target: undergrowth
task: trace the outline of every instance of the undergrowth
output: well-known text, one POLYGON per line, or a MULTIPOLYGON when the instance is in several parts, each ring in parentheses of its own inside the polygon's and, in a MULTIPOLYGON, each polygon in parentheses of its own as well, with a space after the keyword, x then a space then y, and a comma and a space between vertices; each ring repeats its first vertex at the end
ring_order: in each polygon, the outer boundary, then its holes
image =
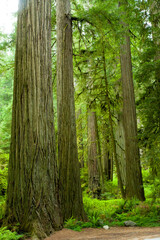
MULTIPOLYGON (((8 229, 6 228, 8 227, 1 227, 0 230, 0 240, 16 240, 21 239, 25 236, 22 234, 18 234, 15 230, 11 231, 8 229)), ((4 218, 5 212, 5 196, 0 196, 0 226, 2 223, 2 219, 4 218)))
POLYGON ((16 233, 18 232, 12 232, 5 227, 6 228, 0 228, 0 240, 16 240, 20 239, 25 235, 20 235, 16 233))
POLYGON ((131 200, 114 199, 112 200, 104 200, 92 199, 86 196, 84 198, 84 205, 85 211, 88 217, 88 222, 83 222, 75 220, 77 219, 72 218, 65 222, 64 227, 78 231, 81 231, 82 228, 91 227, 95 228, 105 226, 103 225, 116 226, 124 226, 124 222, 130 220, 136 222, 137 226, 150 227, 160 226, 160 200, 158 199, 153 203, 151 199, 150 199, 145 202, 141 202, 135 199, 131 200))

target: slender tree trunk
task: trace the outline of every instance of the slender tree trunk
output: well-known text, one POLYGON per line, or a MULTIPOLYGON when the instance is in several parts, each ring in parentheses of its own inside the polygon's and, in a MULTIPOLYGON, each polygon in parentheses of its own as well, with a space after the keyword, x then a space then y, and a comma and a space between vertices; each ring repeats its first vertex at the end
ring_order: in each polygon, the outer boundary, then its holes
POLYGON ((78 153, 80 165, 80 168, 84 168, 84 153, 83 138, 83 133, 82 120, 82 116, 81 118, 82 112, 80 108, 76 114, 77 126, 77 135, 78 149, 78 153))
POLYGON ((9 165, 6 216, 8 223, 20 223, 20 228, 24 231, 28 231, 37 236, 41 239, 51 234, 54 230, 59 228, 61 224, 61 220, 59 212, 57 190, 56 186, 57 180, 57 172, 55 150, 55 143, 53 119, 52 74, 51 65, 51 1, 41 0, 42 1, 31 0, 20 0, 19 7, 17 30, 17 37, 15 63, 14 90, 13 101, 12 124, 11 141, 9 165))
MULTIPOLYGON (((123 198, 125 198, 125 191, 122 180, 119 164, 117 156, 116 147, 116 145, 114 133, 113 124, 111 112, 110 102, 108 88, 108 83, 106 71, 106 65, 105 52, 103 48, 102 59, 103 57, 103 64, 104 76, 106 91, 106 101, 109 115, 109 119, 110 129, 111 139, 113 150, 114 158, 116 166, 118 181, 121 193, 123 198)), ((103 45, 104 47, 104 44, 103 45)))
POLYGON ((80 219, 84 219, 84 214, 82 198, 80 179, 80 173, 78 157, 77 148, 76 127, 75 114, 74 97, 73 74, 72 46, 72 26, 70 8, 70 0, 57 0, 57 63, 57 91, 58 113, 58 149, 59 171, 59 176, 60 198, 62 211, 64 220, 72 217, 80 219))
POLYGON ((99 133, 98 122, 96 118, 96 129, 97 141, 98 155, 98 164, 99 168, 100 182, 100 186, 101 184, 103 189, 104 183, 103 168, 102 159, 101 145, 100 140, 100 135, 99 133))
MULTIPOLYGON (((130 46, 130 38, 128 34, 124 35, 123 44, 121 44, 120 50, 121 70, 122 78, 123 100, 123 113, 124 119, 125 141, 125 146, 126 168, 126 198, 132 198, 136 197, 140 200, 145 200, 144 193, 142 178, 140 162, 140 158, 138 145, 137 132, 137 124, 136 111, 134 91, 132 71, 131 53, 130 46)), ((126 28, 128 26, 125 24, 122 25, 126 28)))
POLYGON ((97 135, 97 124, 96 113, 89 110, 88 115, 88 167, 89 185, 89 189, 92 194, 93 197, 98 199, 101 191, 100 186, 100 179, 98 163, 98 154, 97 135))
POLYGON ((113 159, 110 155, 109 146, 109 138, 108 140, 106 136, 104 136, 103 142, 103 146, 102 151, 103 151, 102 155, 103 161, 103 174, 107 181, 110 180, 112 181, 113 179, 113 159))
POLYGON ((124 186, 126 186, 126 167, 125 150, 125 142, 124 129, 123 118, 123 114, 121 111, 117 116, 117 125, 115 130, 116 146, 117 156, 120 169, 121 176, 122 180, 124 186))

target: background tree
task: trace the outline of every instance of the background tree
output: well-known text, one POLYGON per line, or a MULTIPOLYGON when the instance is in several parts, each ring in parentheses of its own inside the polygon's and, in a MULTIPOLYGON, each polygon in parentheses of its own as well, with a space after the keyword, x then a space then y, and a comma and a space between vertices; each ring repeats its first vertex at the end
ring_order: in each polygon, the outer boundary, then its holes
POLYGON ((53 104, 51 62, 51 1, 47 1, 43 0, 39 2, 26 0, 20 0, 19 7, 17 29, 14 84, 11 141, 8 180, 6 219, 8 223, 20 223, 20 228, 24 231, 28 231, 40 238, 44 238, 56 229, 60 228, 61 224, 61 220, 58 203, 57 182, 57 174, 55 150, 54 128, 53 121, 53 104))
POLYGON ((80 168, 84 168, 84 151, 83 136, 83 125, 82 116, 82 112, 81 108, 77 111, 76 115, 76 119, 77 133, 77 138, 78 152, 78 156, 80 164, 80 168))
POLYGON ((109 142, 109 138, 106 133, 107 132, 105 132, 108 126, 106 125, 105 124, 104 128, 102 144, 102 156, 103 162, 102 160, 103 166, 103 171, 104 179, 105 177, 107 181, 110 180, 112 181, 113 179, 113 157, 111 155, 110 147, 109 142))
POLYGON ((95 198, 99 198, 101 192, 100 179, 99 159, 98 148, 98 144, 97 127, 97 123, 96 112, 90 109, 89 108, 88 115, 88 169, 89 185, 89 189, 91 193, 91 195, 95 198))

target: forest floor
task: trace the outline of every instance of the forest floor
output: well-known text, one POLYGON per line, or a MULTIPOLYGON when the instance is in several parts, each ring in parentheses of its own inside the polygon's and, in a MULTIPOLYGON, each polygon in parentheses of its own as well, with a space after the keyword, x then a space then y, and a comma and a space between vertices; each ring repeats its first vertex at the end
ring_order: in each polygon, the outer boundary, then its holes
POLYGON ((84 229, 80 232, 78 232, 71 230, 67 229, 63 229, 60 231, 56 232, 52 235, 51 236, 46 238, 45 240, 146 240, 151 239, 160 240, 160 227, 111 227, 110 229, 106 230, 105 229, 89 228, 84 229))

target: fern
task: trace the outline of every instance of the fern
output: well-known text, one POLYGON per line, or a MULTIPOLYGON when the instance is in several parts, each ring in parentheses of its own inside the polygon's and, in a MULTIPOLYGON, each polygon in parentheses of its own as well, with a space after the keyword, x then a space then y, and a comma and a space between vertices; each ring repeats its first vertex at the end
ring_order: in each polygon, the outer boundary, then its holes
POLYGON ((0 240, 17 240, 23 237, 25 235, 18 235, 17 232, 12 232, 5 227, 4 228, 0 228, 0 240))

